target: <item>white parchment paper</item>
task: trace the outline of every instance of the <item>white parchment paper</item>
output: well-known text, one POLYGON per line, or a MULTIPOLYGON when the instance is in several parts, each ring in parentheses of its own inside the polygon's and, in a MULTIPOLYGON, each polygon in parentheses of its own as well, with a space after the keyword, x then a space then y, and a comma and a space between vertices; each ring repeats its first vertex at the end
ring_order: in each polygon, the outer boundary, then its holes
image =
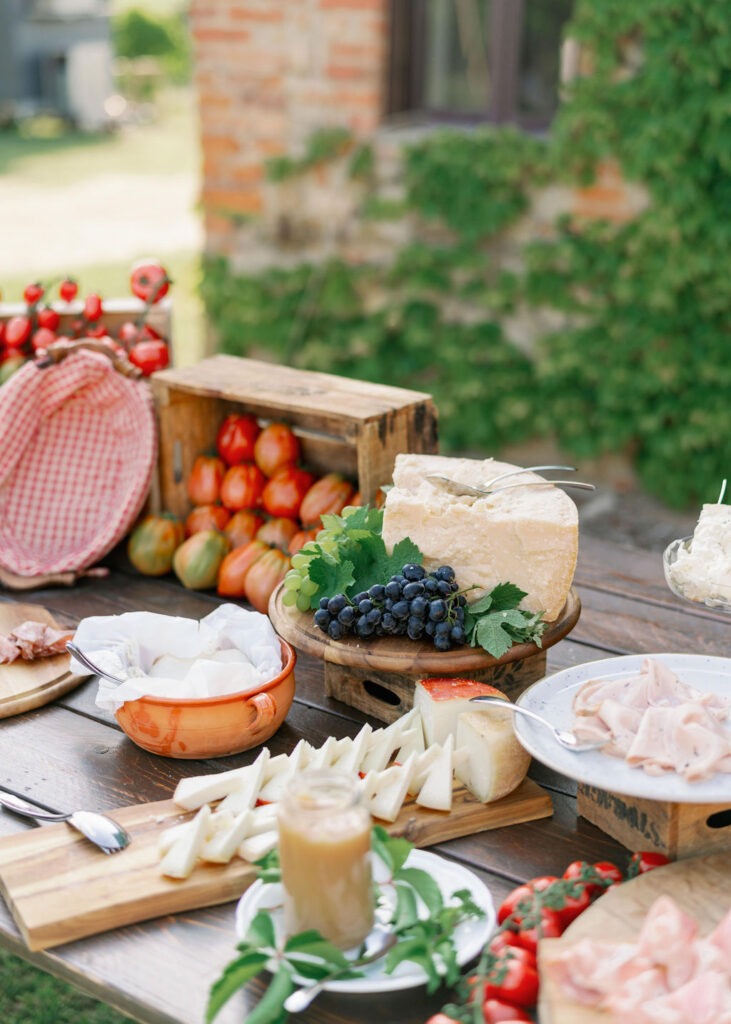
MULTIPOLYGON (((199 698, 254 691, 281 672, 282 662, 280 642, 267 616, 225 603, 201 620, 144 612, 133 612, 115 616, 91 617, 81 620, 73 641, 98 666, 123 680, 120 684, 101 678, 95 704, 106 710, 114 711, 125 702, 146 695, 180 698, 199 698)), ((71 670, 83 674, 89 671, 72 658, 71 670)))

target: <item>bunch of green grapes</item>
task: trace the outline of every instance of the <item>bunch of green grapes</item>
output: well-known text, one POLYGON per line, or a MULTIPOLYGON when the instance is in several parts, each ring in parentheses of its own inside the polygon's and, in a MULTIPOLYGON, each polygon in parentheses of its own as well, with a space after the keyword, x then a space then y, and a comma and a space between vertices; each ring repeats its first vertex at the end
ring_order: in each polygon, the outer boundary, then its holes
POLYGON ((327 555, 336 557, 339 545, 338 541, 343 535, 343 531, 339 529, 334 531, 324 529, 319 532, 315 541, 309 541, 291 559, 291 567, 284 579, 282 601, 284 606, 295 606, 298 611, 305 612, 317 606, 317 600, 312 600, 319 596, 320 585, 309 577, 309 567, 312 560, 327 555))

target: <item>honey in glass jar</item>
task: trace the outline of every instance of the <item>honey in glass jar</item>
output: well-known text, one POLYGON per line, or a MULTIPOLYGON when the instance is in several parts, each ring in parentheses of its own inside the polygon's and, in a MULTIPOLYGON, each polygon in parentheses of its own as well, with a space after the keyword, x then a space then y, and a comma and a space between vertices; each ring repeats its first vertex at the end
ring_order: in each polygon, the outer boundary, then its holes
POLYGON ((284 901, 285 932, 288 936, 312 929, 316 930, 340 949, 348 949, 361 943, 372 929, 374 920, 374 902, 370 855, 371 816, 361 801, 356 780, 334 770, 324 769, 303 773, 292 780, 278 810, 279 847, 284 901))

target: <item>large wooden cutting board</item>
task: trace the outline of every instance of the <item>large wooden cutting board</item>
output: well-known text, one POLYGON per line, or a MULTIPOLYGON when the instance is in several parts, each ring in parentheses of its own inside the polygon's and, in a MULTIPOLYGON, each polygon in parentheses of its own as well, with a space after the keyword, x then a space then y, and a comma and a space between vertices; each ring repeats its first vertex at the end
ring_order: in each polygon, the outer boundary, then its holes
POLYGON ((611 1014, 597 1011, 569 1000, 547 973, 548 964, 560 952, 570 947, 584 937, 619 942, 635 940, 649 908, 660 895, 669 895, 698 922, 700 935, 704 935, 713 929, 731 908, 731 850, 720 853, 685 859, 648 873, 609 891, 579 917, 559 939, 546 939, 541 942, 539 960, 541 979, 539 1014, 540 1024, 627 1024, 611 1014))
MULTIPOLYGON (((188 879, 177 881, 165 878, 159 872, 158 838, 162 829, 190 817, 169 800, 119 809, 112 814, 130 833, 133 841, 126 850, 107 857, 66 825, 49 825, 0 840, 0 889, 30 950, 45 949, 117 927, 168 914, 224 903, 237 898, 256 879, 255 867, 237 857, 227 865, 199 864, 188 879)), ((551 797, 529 779, 511 795, 492 804, 480 804, 458 787, 451 813, 428 811, 408 802, 389 832, 404 836, 420 847, 480 831, 551 815, 551 797)))
MULTIPOLYGON (((18 659, 10 664, 0 664, 0 718, 12 716, 43 705, 77 686, 86 676, 73 674, 69 671, 70 655, 64 653, 45 658, 29 661, 18 659)), ((56 628, 61 628, 49 611, 39 605, 0 602, 0 633, 9 634, 15 627, 28 620, 38 621, 56 628)))

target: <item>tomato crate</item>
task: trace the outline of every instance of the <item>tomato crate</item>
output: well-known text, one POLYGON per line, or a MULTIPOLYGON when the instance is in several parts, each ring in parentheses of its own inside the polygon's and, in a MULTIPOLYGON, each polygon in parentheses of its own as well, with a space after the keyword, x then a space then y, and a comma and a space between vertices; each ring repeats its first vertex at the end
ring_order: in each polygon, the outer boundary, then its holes
POLYGON ((437 411, 430 394, 227 355, 216 355, 188 368, 162 370, 150 378, 157 409, 160 430, 159 481, 156 499, 162 509, 184 517, 191 507, 185 484, 197 455, 215 452, 216 434, 226 415, 234 412, 254 414, 262 423, 280 421, 289 424, 301 441, 303 463, 315 473, 339 472, 356 482, 364 503, 373 502, 381 485, 390 483, 396 454, 404 452, 435 453, 438 446, 437 411))

